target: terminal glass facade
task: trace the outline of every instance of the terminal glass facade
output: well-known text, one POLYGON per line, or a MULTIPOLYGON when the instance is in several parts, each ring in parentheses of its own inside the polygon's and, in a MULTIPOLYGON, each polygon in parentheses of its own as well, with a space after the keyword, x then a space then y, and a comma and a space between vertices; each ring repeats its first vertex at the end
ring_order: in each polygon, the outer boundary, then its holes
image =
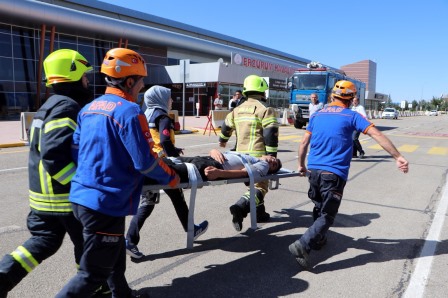
MULTIPOLYGON (((29 28, 0 23, 0 119, 18 119, 21 112, 38 110, 38 97, 41 104, 51 92, 51 88, 47 90, 44 82, 40 82, 40 94, 37 96, 37 85, 39 66, 41 30, 36 28, 29 28)), ((103 58, 108 50, 119 46, 118 42, 107 41, 60 33, 55 34, 53 49, 73 49, 81 53, 94 67, 94 71, 89 76, 90 85, 96 96, 103 94, 106 86, 103 77, 99 71, 103 58)), ((165 49, 144 48, 134 45, 127 45, 127 48, 135 50, 142 54, 149 67, 153 65, 165 65, 176 62, 176 59, 167 59, 165 49)), ((46 30, 43 58, 50 54, 50 31, 46 30)), ((44 80, 43 67, 41 76, 44 80)))
MULTIPOLYGON (((13 25, 0 22, 0 119, 18 120, 21 112, 35 112, 51 93, 51 88, 46 88, 44 81, 38 82, 39 78, 44 79, 43 67, 39 65, 41 37, 41 27, 38 23, 34 28, 13 25), (39 69, 43 70, 39 76, 39 69)), ((120 46, 118 40, 113 41, 79 36, 65 32, 59 32, 57 26, 53 42, 53 51, 60 49, 72 49, 81 53, 93 66, 94 71, 88 75, 89 81, 95 97, 99 96, 104 93, 106 87, 104 78, 100 71, 102 60, 109 49, 120 46)), ((209 98, 213 99, 215 95, 208 94, 211 87, 218 87, 216 91, 220 93, 226 107, 236 90, 242 90, 242 86, 232 83, 206 82, 208 87, 195 90, 191 89, 186 90, 186 116, 195 113, 194 103, 201 99, 201 115, 206 115, 210 108, 209 98), (193 102, 190 98, 196 98, 193 102)), ((169 65, 179 65, 179 59, 172 57, 168 57, 167 48, 146 44, 137 45, 133 44, 120 45, 139 52, 147 63, 148 69, 154 68, 145 80, 145 90, 151 86, 150 80, 152 75, 157 73, 157 68, 169 65)), ((288 107, 289 92, 282 90, 277 90, 270 88, 268 95, 268 104, 273 107, 280 108, 288 107)), ((163 85, 172 89, 175 109, 181 107, 182 89, 175 88, 177 84, 168 83, 163 85)), ((51 39, 51 27, 46 27, 43 60, 50 53, 51 39)), ((190 64, 201 63, 197 61, 190 61, 190 64)))

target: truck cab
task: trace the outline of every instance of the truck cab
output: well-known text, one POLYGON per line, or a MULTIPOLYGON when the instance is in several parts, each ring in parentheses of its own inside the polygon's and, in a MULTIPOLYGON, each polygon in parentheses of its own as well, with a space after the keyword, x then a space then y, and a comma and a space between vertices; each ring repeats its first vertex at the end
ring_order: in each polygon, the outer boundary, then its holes
POLYGON ((307 68, 296 70, 292 76, 288 78, 287 85, 290 91, 290 110, 293 116, 293 121, 295 128, 300 129, 304 127, 309 121, 309 106, 311 102, 311 94, 316 93, 320 104, 325 105, 330 102, 332 89, 337 81, 342 80, 350 80, 357 86, 359 95, 364 99, 365 83, 352 78, 348 78, 343 71, 324 66, 318 62, 312 62, 307 65, 307 68))
POLYGON ((329 101, 329 95, 331 91, 328 86, 334 86, 335 80, 330 78, 329 75, 328 69, 319 64, 320 65, 310 66, 306 69, 298 69, 288 81, 288 86, 291 92, 290 103, 290 108, 292 112, 294 121, 294 126, 299 129, 306 125, 309 120, 309 106, 311 102, 311 94, 313 93, 317 94, 319 102, 324 105, 329 101))

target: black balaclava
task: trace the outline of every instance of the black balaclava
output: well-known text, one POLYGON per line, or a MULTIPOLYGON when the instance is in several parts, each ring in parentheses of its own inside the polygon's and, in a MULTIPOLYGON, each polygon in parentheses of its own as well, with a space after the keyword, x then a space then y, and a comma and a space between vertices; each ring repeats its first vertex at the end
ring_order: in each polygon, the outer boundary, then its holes
POLYGON ((82 80, 78 80, 80 81, 73 82, 61 83, 53 84, 52 87, 55 94, 62 95, 69 97, 78 102, 81 108, 94 99, 94 92, 89 89, 85 88, 82 84, 82 80))

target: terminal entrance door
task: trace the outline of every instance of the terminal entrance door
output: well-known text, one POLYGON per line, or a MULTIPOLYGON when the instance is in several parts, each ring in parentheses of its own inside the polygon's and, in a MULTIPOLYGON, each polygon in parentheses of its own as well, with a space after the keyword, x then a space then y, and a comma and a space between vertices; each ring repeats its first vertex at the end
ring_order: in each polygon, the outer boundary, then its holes
POLYGON ((194 115, 197 116, 197 115, 201 116, 208 115, 210 107, 210 101, 207 96, 207 93, 205 92, 205 88, 195 88, 194 91, 194 115), (199 115, 197 108, 199 105, 199 115))

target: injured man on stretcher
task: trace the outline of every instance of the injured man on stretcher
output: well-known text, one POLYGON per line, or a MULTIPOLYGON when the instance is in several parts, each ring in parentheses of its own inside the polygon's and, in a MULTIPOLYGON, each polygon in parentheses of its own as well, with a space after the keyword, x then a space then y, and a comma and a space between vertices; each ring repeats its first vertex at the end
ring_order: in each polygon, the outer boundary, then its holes
POLYGON ((182 183, 188 183, 188 171, 185 163, 190 163, 196 166, 203 180, 208 180, 227 179, 248 177, 248 174, 243 162, 242 157, 246 160, 254 173, 255 176, 262 177, 277 172, 282 166, 281 161, 275 157, 266 155, 259 158, 253 157, 249 155, 230 152, 221 153, 220 151, 214 149, 210 151, 209 156, 163 158, 166 164, 176 171, 180 177, 182 183))
MULTIPOLYGON (((223 179, 235 179, 249 177, 249 172, 246 170, 245 163, 252 173, 251 176, 258 180, 263 177, 277 172, 282 168, 282 164, 280 160, 272 156, 264 156, 256 158, 249 155, 232 152, 221 153, 220 151, 214 149, 210 151, 209 156, 183 157, 169 157, 163 158, 164 162, 176 172, 179 176, 182 184, 190 186, 189 172, 193 169, 186 164, 193 164, 196 169, 192 181, 199 179, 199 174, 203 181, 223 179)), ((207 230, 208 222, 205 228, 195 225, 189 218, 190 214, 188 208, 182 208, 182 210, 176 210, 186 232, 193 224, 194 228, 188 236, 188 245, 192 245, 193 241, 207 230)), ((168 186, 159 185, 154 181, 145 176, 144 184, 147 186, 155 186, 159 189, 164 189, 165 192, 172 201, 185 201, 182 188, 172 189, 168 186)), ((140 205, 146 208, 159 202, 160 195, 153 195, 155 191, 143 188, 140 205)), ((143 225, 136 223, 133 230, 137 236, 134 236, 135 239, 129 239, 130 243, 137 244, 139 240, 138 231, 143 225)), ((177 204, 182 206, 187 204, 177 204)), ((237 220, 242 221, 242 217, 237 220)), ((127 237, 130 236, 129 231, 127 237)), ((245 179, 240 180, 245 181, 245 179)))
MULTIPOLYGON (((233 152, 225 152, 223 153, 215 149, 211 149, 209 156, 181 157, 183 156, 177 157, 163 158, 164 162, 170 167, 175 170, 179 176, 182 183, 188 183, 189 182, 187 165, 186 167, 185 163, 190 163, 195 165, 204 181, 210 180, 240 178, 249 177, 245 167, 241 156, 243 156, 250 166, 255 176, 260 176, 260 177, 275 173, 281 169, 282 165, 280 160, 272 156, 267 155, 258 158, 245 154, 241 154, 233 152)), ((145 177, 144 183, 145 185, 156 184, 155 180, 145 177)))
MULTIPOLYGON (((282 166, 280 160, 272 156, 263 156, 259 158, 253 157, 249 155, 232 152, 222 153, 214 148, 207 156, 183 157, 166 157, 162 160, 179 175, 181 184, 190 185, 189 172, 187 164, 193 164, 197 171, 194 179, 201 177, 203 181, 211 180, 244 178, 249 176, 245 166, 243 160, 247 163, 254 177, 257 178, 278 172, 282 166)), ((128 254, 135 258, 139 258, 143 256, 138 250, 136 246, 140 240, 139 232, 145 219, 151 214, 154 204, 159 203, 160 195, 158 191, 144 189, 140 201, 140 208, 144 208, 142 212, 133 218, 130 224, 125 240, 133 246, 126 250, 128 254)), ((176 211, 183 226, 186 232, 188 228, 189 214, 182 188, 172 189, 168 186, 160 186, 165 192, 173 202, 183 202, 183 204, 176 204, 176 211)), ((204 226, 194 225, 194 240, 201 235, 207 230, 208 223, 204 226)), ((145 176, 144 184, 148 186, 157 185, 157 182, 145 176)))

